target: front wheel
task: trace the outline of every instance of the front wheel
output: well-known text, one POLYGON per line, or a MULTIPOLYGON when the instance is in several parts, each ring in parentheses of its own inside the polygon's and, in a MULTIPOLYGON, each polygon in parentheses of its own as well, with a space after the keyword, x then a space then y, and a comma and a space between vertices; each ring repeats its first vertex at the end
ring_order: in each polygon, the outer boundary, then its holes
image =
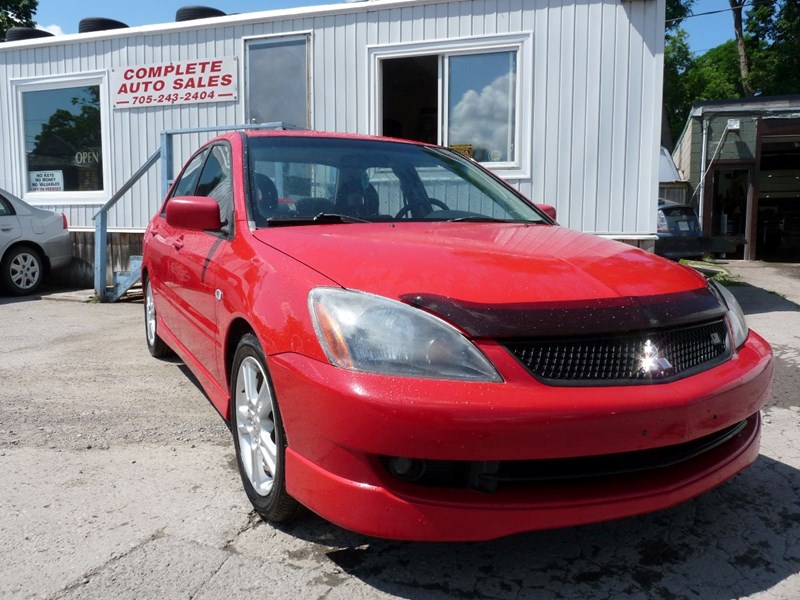
POLYGON ((257 513, 266 520, 274 522, 286 522, 296 516, 300 507, 299 503, 287 493, 285 486, 285 459, 286 439, 278 406, 267 370, 265 357, 257 338, 251 334, 246 334, 239 343, 235 354, 231 378, 231 417, 237 463, 246 493, 257 513))
POLYGON ((5 288, 13 295, 20 296, 34 293, 41 286, 43 275, 43 263, 40 255, 36 250, 28 246, 19 246, 9 251, 2 261, 0 277, 5 288))
POLYGON ((153 357, 159 358, 172 355, 171 350, 158 334, 157 329, 157 317, 153 293, 150 278, 146 277, 144 283, 144 306, 145 328, 147 346, 148 350, 153 357))

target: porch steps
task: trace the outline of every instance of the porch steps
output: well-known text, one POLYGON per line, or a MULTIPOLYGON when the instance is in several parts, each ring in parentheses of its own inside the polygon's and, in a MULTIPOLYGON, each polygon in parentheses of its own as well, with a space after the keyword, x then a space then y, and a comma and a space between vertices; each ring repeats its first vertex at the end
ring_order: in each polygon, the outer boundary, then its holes
POLYGON ((115 302, 131 289, 134 285, 140 281, 141 277, 142 256, 138 256, 132 255, 130 258, 128 271, 114 272, 114 285, 107 290, 107 301, 111 302, 115 302))

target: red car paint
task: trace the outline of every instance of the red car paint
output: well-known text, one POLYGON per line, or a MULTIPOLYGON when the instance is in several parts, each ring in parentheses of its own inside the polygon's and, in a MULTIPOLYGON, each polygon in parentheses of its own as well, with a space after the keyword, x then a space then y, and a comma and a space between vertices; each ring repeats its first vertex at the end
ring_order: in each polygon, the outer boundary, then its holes
MULTIPOLYGON (((309 308, 309 291, 320 286, 357 290, 412 304, 413 298, 434 297, 460 303, 458 307, 489 307, 487 314, 531 315, 552 306, 564 311, 559 330, 568 329, 575 312, 606 325, 591 315, 614 315, 612 320, 625 321, 627 301, 645 316, 656 314, 647 307, 692 293, 710 301, 702 275, 632 247, 550 224, 395 220, 254 228, 249 218, 246 147, 249 139, 368 139, 331 134, 278 132, 223 135, 216 140, 230 145, 234 216, 228 236, 170 226, 160 211, 149 224, 144 243, 144 275, 152 283, 160 336, 187 363, 222 416, 230 421, 231 355, 243 330, 254 331, 263 349, 286 431, 286 490, 296 499, 335 524, 371 535, 410 540, 484 540, 523 531, 580 524, 642 513, 675 505, 722 483, 753 462, 758 454, 760 424, 758 412, 768 398, 772 379, 772 356, 768 344, 754 333, 722 363, 689 376, 651 385, 557 385, 537 379, 504 347, 502 338, 472 334, 468 320, 453 323, 489 360, 503 380, 497 383, 406 377, 346 370, 331 364, 315 332, 309 308), (489 493, 475 489, 424 486, 395 479, 383 465, 380 457, 407 457, 432 461, 535 461, 616 455, 682 445, 739 424, 743 429, 724 443, 677 464, 622 475, 519 485, 489 493), (594 312, 608 307, 623 306, 615 312, 594 312)), ((667 305, 654 320, 682 322, 692 318, 667 305)), ((626 322, 607 323, 612 331, 627 331, 626 322)), ((485 331, 508 331, 499 324, 489 325, 485 331)))

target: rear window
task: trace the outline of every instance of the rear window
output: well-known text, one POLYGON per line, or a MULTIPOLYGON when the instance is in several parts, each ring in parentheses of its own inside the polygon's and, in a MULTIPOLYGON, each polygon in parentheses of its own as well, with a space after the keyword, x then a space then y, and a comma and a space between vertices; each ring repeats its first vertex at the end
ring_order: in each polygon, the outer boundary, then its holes
POLYGON ((660 209, 666 216, 675 217, 695 217, 695 210, 691 207, 684 207, 680 206, 678 207, 661 207, 660 209))

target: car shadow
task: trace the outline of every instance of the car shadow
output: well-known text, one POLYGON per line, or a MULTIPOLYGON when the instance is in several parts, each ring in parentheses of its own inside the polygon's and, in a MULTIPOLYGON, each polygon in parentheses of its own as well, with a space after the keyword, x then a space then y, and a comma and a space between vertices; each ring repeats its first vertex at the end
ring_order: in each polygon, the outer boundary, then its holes
POLYGON ((777 312, 793 312, 800 311, 800 306, 776 293, 747 283, 737 283, 726 287, 734 296, 740 304, 745 315, 750 315, 777 312))
POLYGON ((800 572, 800 470, 762 455, 751 468, 715 490, 674 508, 647 515, 593 525, 523 534, 488 542, 470 543, 409 543, 376 539, 342 530, 313 515, 282 531, 319 545, 325 557, 348 574, 385 593, 405 598, 511 598, 539 596, 558 598, 625 597, 677 598, 696 597, 706 600, 724 600, 763 592, 800 572))
POLYGON ((51 295, 77 291, 82 288, 66 288, 62 286, 57 286, 49 285, 45 283, 33 294, 19 296, 13 295, 0 286, 0 305, 4 305, 38 301, 51 295))
POLYGON ((3 291, 0 291, 0 305, 20 304, 20 303, 37 301, 42 299, 42 295, 38 293, 29 295, 21 296, 16 296, 6 295, 7 293, 3 291))

